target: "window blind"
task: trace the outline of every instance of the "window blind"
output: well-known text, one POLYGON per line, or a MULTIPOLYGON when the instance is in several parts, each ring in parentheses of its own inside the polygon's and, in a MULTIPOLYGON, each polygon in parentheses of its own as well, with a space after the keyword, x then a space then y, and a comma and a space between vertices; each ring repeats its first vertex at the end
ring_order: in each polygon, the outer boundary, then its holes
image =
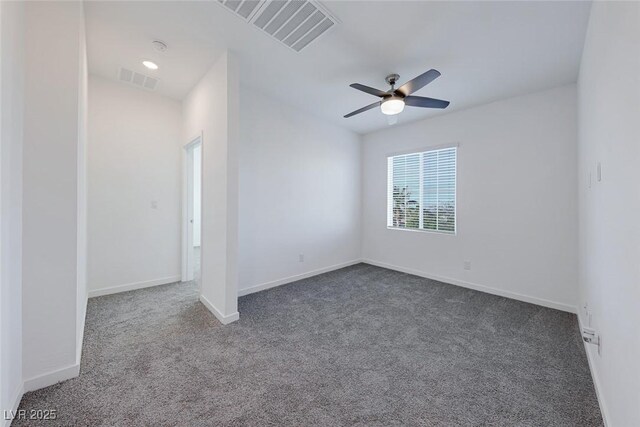
POLYGON ((457 150, 456 146, 446 148, 388 157, 388 227, 442 232, 452 234, 456 232, 456 170, 457 150))

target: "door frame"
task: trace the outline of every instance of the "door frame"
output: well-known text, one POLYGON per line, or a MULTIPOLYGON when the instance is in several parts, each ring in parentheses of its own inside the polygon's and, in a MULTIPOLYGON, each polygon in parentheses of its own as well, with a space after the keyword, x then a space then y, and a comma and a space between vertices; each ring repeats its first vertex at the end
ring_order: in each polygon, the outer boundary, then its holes
MULTIPOLYGON (((194 164, 193 153, 194 148, 199 145, 201 149, 201 155, 200 159, 201 163, 201 190, 202 188, 202 181, 203 137, 202 132, 183 146, 182 154, 183 164, 183 186, 182 209, 182 267, 181 278, 182 282, 194 280, 194 264, 195 262, 193 254, 193 201, 194 191, 193 168, 194 164)), ((202 237, 201 239, 201 257, 202 255, 202 237)))

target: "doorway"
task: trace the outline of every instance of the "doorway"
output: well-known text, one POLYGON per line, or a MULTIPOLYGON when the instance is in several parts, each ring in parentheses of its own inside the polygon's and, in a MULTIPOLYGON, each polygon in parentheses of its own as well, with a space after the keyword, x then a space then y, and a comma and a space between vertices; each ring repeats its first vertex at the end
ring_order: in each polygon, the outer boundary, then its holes
POLYGON ((183 216, 184 220, 183 231, 183 264, 182 281, 188 281, 195 280, 200 286, 201 268, 201 256, 202 248, 201 241, 202 219, 201 213, 202 163, 202 137, 200 136, 189 142, 185 147, 185 196, 183 200, 183 216))

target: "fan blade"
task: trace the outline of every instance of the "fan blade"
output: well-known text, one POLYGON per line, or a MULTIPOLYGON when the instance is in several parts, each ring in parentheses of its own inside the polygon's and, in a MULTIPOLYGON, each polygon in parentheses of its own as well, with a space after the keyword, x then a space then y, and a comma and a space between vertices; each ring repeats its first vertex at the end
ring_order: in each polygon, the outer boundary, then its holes
POLYGON ((400 92, 402 95, 407 96, 415 92, 428 84, 434 80, 442 74, 434 68, 428 71, 407 82, 402 86, 395 91, 400 92))
POLYGON ((405 105, 416 107, 431 108, 436 108, 443 109, 447 107, 451 102, 432 98, 415 96, 408 96, 404 98, 405 105))
POLYGON ((374 103, 354 111, 344 116, 344 118, 348 118, 353 116, 371 109, 380 106, 381 102, 382 101, 379 101, 374 103))
POLYGON ((358 83, 354 83, 349 86, 351 87, 364 92, 375 96, 382 97, 389 95, 389 93, 367 86, 358 83))

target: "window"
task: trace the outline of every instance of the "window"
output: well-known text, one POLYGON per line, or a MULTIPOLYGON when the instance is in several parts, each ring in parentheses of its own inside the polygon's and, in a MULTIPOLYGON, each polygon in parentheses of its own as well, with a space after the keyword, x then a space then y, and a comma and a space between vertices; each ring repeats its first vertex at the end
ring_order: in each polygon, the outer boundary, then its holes
POLYGON ((456 234, 456 169, 457 147, 451 147, 433 150, 388 157, 388 217, 387 224, 389 228, 411 229, 456 234))

